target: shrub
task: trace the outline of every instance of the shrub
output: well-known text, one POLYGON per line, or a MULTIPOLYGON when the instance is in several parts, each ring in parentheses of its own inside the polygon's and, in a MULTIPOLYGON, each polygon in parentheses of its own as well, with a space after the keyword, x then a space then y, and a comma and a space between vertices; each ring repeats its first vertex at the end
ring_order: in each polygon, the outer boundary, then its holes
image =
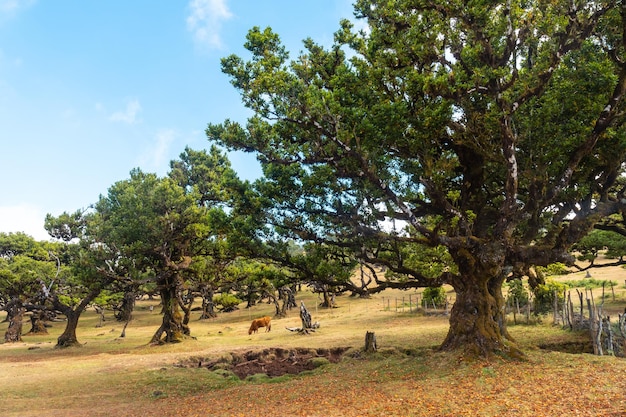
POLYGON ((527 305, 529 300, 529 296, 528 292, 524 286, 523 281, 518 278, 512 280, 507 283, 508 287, 508 292, 507 299, 513 303, 518 302, 519 306, 523 306, 527 305))
POLYGON ((249 382, 256 383, 266 383, 271 380, 271 376, 270 378, 267 374, 261 373, 256 373, 258 374, 248 375, 245 380, 249 382))
POLYGON ((224 369, 216 369, 212 371, 215 375, 218 375, 224 378, 226 378, 234 381, 238 381, 240 380, 235 373, 230 370, 224 369))
POLYGON ((555 291, 556 291, 557 301, 559 305, 562 305, 564 298, 564 292, 567 288, 566 284, 561 283, 551 280, 547 280, 544 284, 540 284, 534 289, 535 303, 535 313, 538 314, 549 312, 553 307, 555 291))
POLYGON ((570 272, 565 264, 556 262, 545 267, 539 266, 535 268, 542 273, 547 276, 566 275, 570 273, 570 272))
POLYGON ((605 287, 605 289, 609 289, 613 286, 617 286, 617 282, 608 280, 601 280, 593 278, 585 278, 585 279, 567 282, 568 287, 571 288, 582 287, 588 289, 592 289, 605 287))
POLYGON ((433 304, 437 306, 441 306, 445 305, 446 299, 446 293, 443 287, 439 286, 440 287, 429 287, 425 288, 422 295, 424 301, 428 306, 432 306, 433 304))

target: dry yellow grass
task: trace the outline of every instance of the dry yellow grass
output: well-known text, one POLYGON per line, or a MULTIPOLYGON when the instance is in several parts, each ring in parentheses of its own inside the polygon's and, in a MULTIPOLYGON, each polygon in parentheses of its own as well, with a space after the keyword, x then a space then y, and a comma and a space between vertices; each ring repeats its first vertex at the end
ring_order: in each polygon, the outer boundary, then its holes
MULTIPOLYGON (((81 321, 78 333, 83 348, 60 350, 52 348, 65 323, 56 323, 47 336, 24 336, 24 343, 0 344, 0 416, 73 416, 214 415, 331 415, 335 416, 380 415, 450 416, 463 415, 501 416, 563 415, 564 410, 571 415, 617 415, 626 408, 626 363, 624 359, 541 351, 536 346, 542 343, 584 338, 550 325, 549 319, 536 326, 514 326, 509 329, 529 355, 526 362, 496 362, 467 361, 455 354, 438 353, 436 349, 446 335, 448 325, 446 316, 426 316, 395 309, 395 299, 408 301, 409 292, 390 291, 369 299, 337 297, 339 309, 316 309, 317 297, 309 293, 299 294, 313 316, 322 326, 317 333, 304 337, 284 329, 300 325, 298 310, 292 310, 286 319, 273 319, 272 332, 247 335, 251 318, 273 314, 273 306, 264 304, 206 321, 191 320, 191 331, 196 339, 169 346, 149 347, 147 343, 161 320, 157 308, 150 314, 148 301, 140 302, 124 339, 119 338, 122 326, 109 316, 103 327, 97 328, 98 317, 89 310, 81 321), (381 351, 368 360, 346 359, 342 363, 321 368, 309 374, 262 384, 226 379, 204 369, 179 368, 172 365, 190 357, 213 357, 233 351, 277 347, 308 347, 363 346, 365 331, 375 331, 381 351)), ((617 303, 609 305, 618 311, 626 302, 624 285, 618 289, 617 303)), ((0 322, 0 333, 4 334, 7 324, 0 322)), ((623 269, 615 269, 613 273, 623 277, 623 269)))

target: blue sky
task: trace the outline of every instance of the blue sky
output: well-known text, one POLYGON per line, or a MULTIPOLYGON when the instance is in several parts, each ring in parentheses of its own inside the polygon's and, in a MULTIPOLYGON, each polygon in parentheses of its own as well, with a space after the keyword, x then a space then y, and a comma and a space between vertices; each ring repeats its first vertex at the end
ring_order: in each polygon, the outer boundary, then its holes
MULTIPOLYGON (((170 160, 177 158, 186 146, 199 150, 209 146, 204 133, 207 123, 218 123, 227 118, 244 122, 249 113, 242 105, 238 94, 220 70, 220 59, 233 53, 246 57, 243 45, 247 31, 253 26, 272 27, 295 58, 302 49, 302 39, 309 37, 324 45, 330 45, 341 18, 352 18, 352 0, 186 0, 157 2, 145 0, 72 1, 68 0, 0 0, 0 228, 0 232, 23 231, 38 239, 48 239, 43 224, 46 213, 57 215, 89 206, 115 182, 128 178, 130 170, 136 167, 162 175, 167 172, 170 160)), ((242 179, 255 179, 260 173, 258 165, 250 155, 232 154, 230 160, 242 179)))

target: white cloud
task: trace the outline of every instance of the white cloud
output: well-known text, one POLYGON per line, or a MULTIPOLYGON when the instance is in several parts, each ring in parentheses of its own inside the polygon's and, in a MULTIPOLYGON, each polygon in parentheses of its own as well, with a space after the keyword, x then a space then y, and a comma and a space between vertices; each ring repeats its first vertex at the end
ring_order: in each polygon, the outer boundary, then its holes
POLYGON ((187 28, 193 35, 195 41, 200 45, 210 48, 221 48, 222 44, 220 32, 222 22, 229 19, 233 16, 226 4, 226 0, 191 0, 189 4, 190 14, 187 18, 187 28))
POLYGON ((40 208, 26 204, 12 206, 0 206, 0 232, 23 232, 31 236, 37 240, 49 240, 50 237, 44 228, 45 215, 40 208))
POLYGON ((0 0, 0 22, 4 19, 12 18, 21 11, 26 9, 33 5, 37 1, 33 0, 0 0))
POLYGON ((151 145, 139 158, 139 166, 143 169, 154 171, 155 170, 159 171, 169 163, 170 155, 170 149, 172 144, 178 135, 174 129, 165 129, 158 132, 153 143, 151 145))
POLYGON ((126 109, 123 111, 113 113, 109 118, 109 120, 122 122, 130 124, 134 124, 140 121, 137 117, 142 108, 138 100, 136 99, 129 99, 126 104, 126 109))
POLYGON ((5 13, 14 13, 22 9, 29 7, 36 2, 33 0, 0 0, 0 12, 5 13))

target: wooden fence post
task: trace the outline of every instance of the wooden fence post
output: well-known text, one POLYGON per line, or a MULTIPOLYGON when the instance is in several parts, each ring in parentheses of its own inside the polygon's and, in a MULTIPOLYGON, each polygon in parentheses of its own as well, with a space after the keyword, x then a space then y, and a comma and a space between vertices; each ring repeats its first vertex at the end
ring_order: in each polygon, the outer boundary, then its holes
POLYGON ((613 332, 611 327, 610 316, 606 316, 607 337, 607 354, 613 356, 614 356, 613 339, 613 332))
POLYGON ((619 326, 619 330, 621 335, 623 339, 623 347, 622 345, 623 350, 623 354, 626 355, 626 308, 624 314, 620 315, 618 315, 619 326))
POLYGON ((558 296, 556 288, 553 292, 553 323, 554 325, 558 324, 558 296))

